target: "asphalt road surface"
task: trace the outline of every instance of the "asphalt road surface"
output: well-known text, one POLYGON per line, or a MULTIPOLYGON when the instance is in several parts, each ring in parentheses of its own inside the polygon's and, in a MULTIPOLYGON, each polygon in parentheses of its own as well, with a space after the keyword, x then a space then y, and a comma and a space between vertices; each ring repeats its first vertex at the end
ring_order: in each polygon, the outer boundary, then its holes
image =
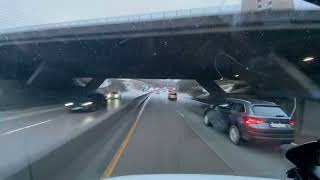
POLYGON ((182 94, 178 94, 178 101, 168 101, 165 93, 153 94, 149 100, 127 145, 116 165, 113 172, 107 175, 116 176, 138 174, 196 173, 197 174, 222 174, 252 176, 279 178, 284 178, 286 170, 290 167, 289 162, 284 159, 281 154, 279 145, 268 143, 248 144, 241 146, 233 145, 226 136, 208 127, 204 127, 202 114, 199 108, 202 104, 189 99, 182 94))
MULTIPOLYGON (((65 110, 64 105, 60 104, 16 110, 6 111, 0 112, 0 142, 4 148, 0 148, 0 179, 8 178, 9 179, 46 179, 50 178, 54 179, 55 176, 63 176, 70 173, 61 172, 56 170, 51 173, 47 173, 53 169, 50 169, 52 164, 60 163, 60 159, 67 159, 70 155, 67 148, 61 148, 100 123, 127 106, 137 95, 130 97, 126 96, 119 100, 108 100, 105 107, 94 112, 82 113, 71 113, 65 110), (60 153, 66 153, 62 157, 60 153), (31 167, 27 165, 32 164, 31 167)), ((71 148, 75 155, 80 149, 75 145, 71 148)), ((65 168, 70 165, 66 164, 59 164, 58 167, 65 168)), ((116 123, 109 127, 115 127, 116 123)), ((85 144, 81 140, 80 143, 85 144)), ((95 142, 95 139, 90 140, 95 142)))
POLYGON ((291 166, 281 155, 280 146, 268 143, 252 144, 246 144, 242 146, 233 145, 226 136, 210 128, 203 125, 202 108, 203 104, 192 100, 186 95, 178 93, 178 101, 168 101, 166 91, 159 94, 153 93, 142 98, 130 98, 119 101, 110 101, 105 109, 90 113, 68 113, 59 105, 55 105, 24 110, 5 112, 0 112, 0 143, 7 146, 0 149, 0 179, 19 179, 28 180, 59 179, 96 180, 105 177, 138 174, 163 174, 172 173, 221 174, 255 176, 278 178, 284 178, 286 170, 291 166))

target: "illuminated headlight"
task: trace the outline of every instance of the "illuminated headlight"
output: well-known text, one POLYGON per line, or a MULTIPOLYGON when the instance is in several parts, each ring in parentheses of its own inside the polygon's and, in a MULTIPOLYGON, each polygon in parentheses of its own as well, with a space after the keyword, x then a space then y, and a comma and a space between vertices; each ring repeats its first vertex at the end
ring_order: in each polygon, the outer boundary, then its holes
POLYGON ((117 95, 116 93, 115 98, 119 98, 120 97, 118 93, 117 95))
POLYGON ((68 102, 70 103, 66 103, 65 106, 65 107, 72 106, 75 104, 72 102, 68 102))
POLYGON ((108 93, 107 98, 111 98, 111 94, 109 94, 108 93))
POLYGON ((85 106, 92 105, 94 103, 92 102, 84 102, 86 103, 82 103, 81 106, 85 106))

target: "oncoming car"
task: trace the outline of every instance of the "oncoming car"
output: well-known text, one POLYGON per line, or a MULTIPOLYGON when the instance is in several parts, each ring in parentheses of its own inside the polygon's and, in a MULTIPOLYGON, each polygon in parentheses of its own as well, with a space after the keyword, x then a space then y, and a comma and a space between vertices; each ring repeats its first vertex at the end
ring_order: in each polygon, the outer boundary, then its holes
POLYGON ((104 96, 101 94, 91 94, 86 97, 82 97, 78 98, 73 101, 68 102, 64 104, 65 107, 68 111, 73 112, 86 112, 95 111, 102 107, 106 105, 104 96))
POLYGON ((97 109, 95 104, 91 99, 85 98, 80 98, 82 99, 70 102, 65 103, 65 106, 68 111, 74 112, 79 111, 79 112, 81 111, 85 112, 86 111, 95 111, 97 109))
POLYGON ((106 99, 110 100, 113 99, 121 99, 121 95, 120 92, 116 91, 112 91, 108 93, 106 97, 106 99))
POLYGON ((293 141, 294 137, 294 120, 289 117, 281 108, 280 106, 274 103, 266 101, 255 100, 233 99, 226 99, 225 103, 220 103, 219 105, 211 106, 205 111, 204 118, 204 124, 207 126, 212 126, 220 131, 227 132, 230 140, 233 144, 238 144, 242 141, 259 140, 265 140, 283 143, 289 143, 293 141))

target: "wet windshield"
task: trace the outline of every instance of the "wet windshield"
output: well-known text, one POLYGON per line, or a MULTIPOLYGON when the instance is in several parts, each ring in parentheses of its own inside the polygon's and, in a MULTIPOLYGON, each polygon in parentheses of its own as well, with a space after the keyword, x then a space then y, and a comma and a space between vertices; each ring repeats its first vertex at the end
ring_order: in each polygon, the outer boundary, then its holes
POLYGON ((1 3, 0 10, 0 145, 0 179, 9 180, 62 180, 95 180, 128 175, 157 174, 188 174, 230 175, 284 179, 292 164, 284 158, 285 150, 292 146, 319 139, 320 135, 320 88, 320 10, 319 1, 290 0, 163 0, 158 2, 148 0, 92 1, 61 0, 51 1, 32 0, 26 1, 13 0, 1 3))

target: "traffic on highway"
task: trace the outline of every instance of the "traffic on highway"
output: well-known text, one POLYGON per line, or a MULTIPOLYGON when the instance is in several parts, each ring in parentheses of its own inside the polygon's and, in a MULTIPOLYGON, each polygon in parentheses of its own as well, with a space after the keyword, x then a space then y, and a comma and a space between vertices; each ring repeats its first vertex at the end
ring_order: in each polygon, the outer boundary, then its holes
POLYGON ((247 179, 252 180, 285 179, 307 180, 320 179, 320 50, 320 0, 227 0, 215 1, 197 0, 149 2, 145 1, 89 1, 51 2, 35 0, 31 2, 10 1, 0 6, 0 40, 0 145, 0 180, 113 180, 175 179, 194 180, 247 179))
POLYGON ((280 106, 271 102, 234 99, 227 99, 224 103, 213 106, 193 99, 190 94, 173 90, 160 91, 156 89, 147 91, 137 90, 133 93, 124 92, 122 99, 109 99, 101 94, 105 103, 98 108, 95 100, 80 97, 78 103, 74 101, 65 103, 63 108, 55 105, 34 110, 19 110, 7 117, 12 119, 1 121, 1 140, 11 151, 1 150, 5 157, 2 162, 1 174, 12 175, 7 179, 18 179, 22 175, 28 176, 28 172, 20 171, 14 172, 12 167, 24 169, 22 165, 26 162, 21 151, 29 154, 33 179, 84 179, 88 177, 95 179, 127 175, 148 174, 180 174, 185 172, 195 174, 216 174, 282 178, 286 177, 284 172, 292 166, 283 156, 283 147, 294 141, 293 135, 294 125, 280 106), (236 108, 243 112, 232 111, 231 106, 244 105, 236 108), (57 163, 61 163, 54 173, 51 169, 57 163), (20 158, 15 158, 20 152, 20 158), (22 137, 25 142, 21 143, 22 137))

